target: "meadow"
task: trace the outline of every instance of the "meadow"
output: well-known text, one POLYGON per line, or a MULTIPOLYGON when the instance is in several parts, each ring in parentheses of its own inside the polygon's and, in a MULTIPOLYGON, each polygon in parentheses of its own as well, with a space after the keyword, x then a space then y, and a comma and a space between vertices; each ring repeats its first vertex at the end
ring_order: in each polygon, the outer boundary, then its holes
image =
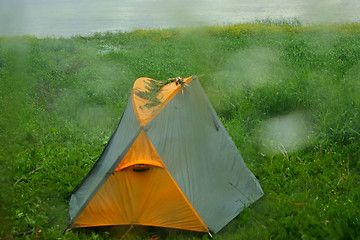
MULTIPOLYGON (((38 38, 29 36, 0 37, 0 239, 15 239, 14 233, 36 230, 18 239, 119 239, 128 227, 75 230, 61 234, 68 222, 68 199, 65 198, 91 169, 116 127, 136 79, 143 76, 159 80, 197 75, 216 111, 250 169, 257 177, 266 195, 243 211, 213 238, 218 239, 360 239, 360 28, 360 24, 353 23, 314 25, 302 25, 296 22, 259 22, 235 25, 145 30, 136 30, 124 33, 108 33, 66 38, 38 38)), ((167 229, 155 229, 162 239, 208 239, 206 234, 167 229)), ((149 239, 155 230, 136 226, 125 239, 149 239)))

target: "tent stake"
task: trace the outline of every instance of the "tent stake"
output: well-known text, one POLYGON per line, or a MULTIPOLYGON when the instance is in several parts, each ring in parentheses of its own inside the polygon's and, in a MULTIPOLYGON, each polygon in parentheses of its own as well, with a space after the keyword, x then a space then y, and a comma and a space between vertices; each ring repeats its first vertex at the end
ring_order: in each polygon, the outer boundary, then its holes
POLYGON ((208 231, 208 235, 211 237, 209 238, 213 238, 212 234, 209 232, 208 231))
POLYGON ((133 225, 130 226, 130 227, 120 239, 121 240, 123 240, 125 237, 130 231, 133 227, 133 225))

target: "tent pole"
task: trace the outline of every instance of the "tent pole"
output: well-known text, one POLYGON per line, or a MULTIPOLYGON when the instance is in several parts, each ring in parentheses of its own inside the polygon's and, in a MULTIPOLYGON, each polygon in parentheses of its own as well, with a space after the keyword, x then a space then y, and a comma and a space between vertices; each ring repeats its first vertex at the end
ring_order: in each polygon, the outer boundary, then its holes
POLYGON ((120 239, 121 240, 123 240, 133 227, 133 225, 130 226, 130 227, 120 239))

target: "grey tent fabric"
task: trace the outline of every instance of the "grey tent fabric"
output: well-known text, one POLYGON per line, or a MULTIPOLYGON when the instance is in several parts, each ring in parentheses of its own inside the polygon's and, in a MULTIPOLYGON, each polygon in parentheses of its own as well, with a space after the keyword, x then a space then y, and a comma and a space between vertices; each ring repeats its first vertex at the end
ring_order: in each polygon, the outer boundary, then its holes
POLYGON ((124 111, 118 126, 100 157, 89 173, 74 191, 75 192, 71 195, 69 212, 71 221, 70 224, 81 212, 86 205, 97 191, 107 179, 110 174, 111 174, 122 159, 140 132, 141 128, 135 116, 131 97, 129 99, 127 105, 124 111))
POLYGON ((263 192, 256 178, 247 167, 233 142, 217 116, 206 96, 198 80, 194 79, 190 84, 177 94, 164 108, 145 128, 146 132, 165 165, 184 194, 210 230, 216 233, 236 216, 247 206, 262 196, 263 192))

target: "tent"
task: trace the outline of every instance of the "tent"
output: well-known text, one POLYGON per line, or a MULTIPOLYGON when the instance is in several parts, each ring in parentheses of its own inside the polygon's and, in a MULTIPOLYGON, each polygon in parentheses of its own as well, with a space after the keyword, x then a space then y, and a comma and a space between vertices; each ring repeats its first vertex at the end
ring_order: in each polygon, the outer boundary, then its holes
POLYGON ((162 227, 216 233, 234 218, 246 207, 261 197, 263 192, 256 178, 247 167, 233 142, 216 114, 204 92, 197 77, 193 76, 183 79, 179 78, 173 79, 166 84, 147 78, 139 78, 134 84, 131 96, 115 131, 101 155, 88 174, 74 190, 71 195, 69 212, 71 221, 68 228, 120 225, 140 225, 162 227), (150 91, 159 85, 159 91, 150 91))

